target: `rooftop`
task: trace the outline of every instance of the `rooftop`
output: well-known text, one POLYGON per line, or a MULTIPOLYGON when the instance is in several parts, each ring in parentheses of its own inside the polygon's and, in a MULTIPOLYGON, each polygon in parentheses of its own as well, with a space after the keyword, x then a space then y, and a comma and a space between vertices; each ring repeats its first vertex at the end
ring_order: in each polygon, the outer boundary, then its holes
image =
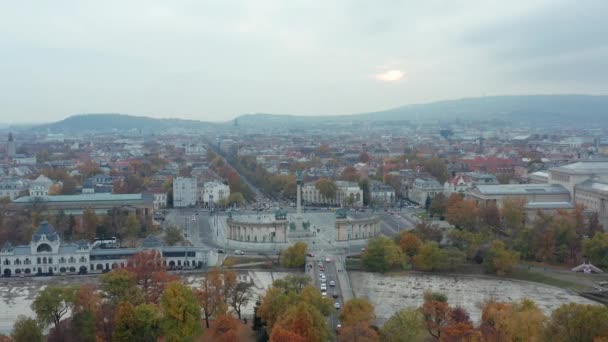
POLYGON ((608 161, 604 160, 586 160, 558 167, 552 168, 551 171, 558 171, 568 173, 579 173, 583 174, 596 173, 608 173, 608 161))
POLYGON ((529 184, 506 184, 502 185, 477 185, 477 191, 484 195, 520 195, 543 194, 569 194, 569 191, 561 185, 529 184))
POLYGON ((581 183, 577 185, 576 184, 576 189, 578 189, 590 191, 600 193, 608 193, 608 183, 600 182, 593 180, 588 180, 586 181, 581 183))
POLYGON ((526 203, 525 208, 528 209, 574 209, 575 207, 573 203, 564 201, 562 202, 530 202, 526 203))
POLYGON ((63 195, 35 197, 27 196, 19 198, 14 201, 16 203, 27 203, 39 200, 45 202, 89 202, 112 201, 132 201, 143 200, 144 196, 141 194, 122 194, 100 193, 93 193, 89 194, 63 195))

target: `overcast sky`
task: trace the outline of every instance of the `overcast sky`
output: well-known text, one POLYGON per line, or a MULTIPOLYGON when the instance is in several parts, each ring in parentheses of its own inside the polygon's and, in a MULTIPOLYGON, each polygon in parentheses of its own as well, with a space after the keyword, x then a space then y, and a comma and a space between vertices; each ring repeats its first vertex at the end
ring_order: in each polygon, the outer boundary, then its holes
POLYGON ((244 113, 319 114, 340 114, 380 110, 407 104, 465 97, 508 94, 569 93, 608 94, 608 0, 533 0, 511 1, 467 0, 421 1, 371 0, 339 1, 316 0, 168 1, 164 0, 38 1, 0 1, 0 122, 54 121, 78 113, 116 112, 157 117, 176 117, 218 121, 230 119, 244 113))

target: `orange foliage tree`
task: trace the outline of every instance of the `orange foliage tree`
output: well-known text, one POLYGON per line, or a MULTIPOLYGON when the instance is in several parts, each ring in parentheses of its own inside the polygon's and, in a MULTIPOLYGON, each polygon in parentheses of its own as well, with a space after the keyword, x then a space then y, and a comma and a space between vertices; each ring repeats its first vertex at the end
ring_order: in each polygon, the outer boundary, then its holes
POLYGON ((127 266, 127 270, 134 275, 136 284, 142 289, 144 296, 145 303, 158 303, 160 297, 166 285, 173 281, 177 280, 177 277, 171 275, 166 272, 163 263, 162 255, 157 250, 151 250, 149 251, 142 251, 132 256, 128 261, 127 266))

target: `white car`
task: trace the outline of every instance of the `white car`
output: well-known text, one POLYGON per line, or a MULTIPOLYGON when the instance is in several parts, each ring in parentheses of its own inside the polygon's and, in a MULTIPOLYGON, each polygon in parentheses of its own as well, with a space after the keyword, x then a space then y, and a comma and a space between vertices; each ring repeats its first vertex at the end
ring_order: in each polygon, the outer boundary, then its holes
POLYGON ((336 310, 337 309, 340 309, 341 307, 340 302, 335 302, 334 306, 336 310))
POLYGON ((321 286, 321 291, 326 291, 327 289, 327 287, 325 283, 322 283, 321 286))
POLYGON ((322 297, 327 297, 327 292, 326 291, 322 291, 322 293, 321 291, 322 297))
POLYGON ((234 254, 235 253, 237 255, 244 255, 244 252, 240 250, 235 250, 234 254))
POLYGON ((329 282, 329 284, 331 287, 335 287, 336 286, 335 281, 334 282, 333 280, 329 282))

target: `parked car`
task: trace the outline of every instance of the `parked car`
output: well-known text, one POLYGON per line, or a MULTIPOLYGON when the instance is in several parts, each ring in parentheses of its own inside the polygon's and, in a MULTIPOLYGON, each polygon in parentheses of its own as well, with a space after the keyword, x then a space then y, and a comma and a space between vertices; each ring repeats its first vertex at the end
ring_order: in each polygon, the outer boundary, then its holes
POLYGON ((235 250, 234 254, 235 253, 237 255, 244 255, 244 252, 241 250, 235 250))

